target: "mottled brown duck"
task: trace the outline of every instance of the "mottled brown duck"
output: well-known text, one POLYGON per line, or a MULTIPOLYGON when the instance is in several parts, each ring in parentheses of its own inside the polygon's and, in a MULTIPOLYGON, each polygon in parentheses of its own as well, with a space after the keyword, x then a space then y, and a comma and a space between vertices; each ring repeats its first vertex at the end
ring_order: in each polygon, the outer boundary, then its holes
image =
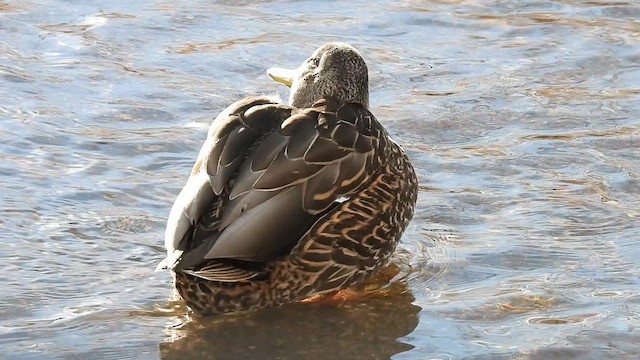
POLYGON ((213 121, 187 182, 175 201, 168 220, 165 237, 167 257, 159 266, 170 269, 175 276, 175 287, 191 309, 200 314, 219 314, 275 306, 337 291, 366 281, 387 263, 413 215, 417 194, 417 181, 413 167, 400 146, 394 142, 369 110, 368 71, 362 55, 349 44, 329 43, 319 48, 295 70, 269 69, 267 74, 274 80, 291 87, 289 105, 269 96, 249 97, 233 103, 213 121))

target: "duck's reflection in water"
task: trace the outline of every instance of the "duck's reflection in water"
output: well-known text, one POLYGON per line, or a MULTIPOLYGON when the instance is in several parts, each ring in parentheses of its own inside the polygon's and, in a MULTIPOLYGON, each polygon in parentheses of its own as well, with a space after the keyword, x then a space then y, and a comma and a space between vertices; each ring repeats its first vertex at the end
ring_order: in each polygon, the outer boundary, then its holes
POLYGON ((339 306, 323 304, 293 304, 282 307, 243 314, 191 319, 167 328, 169 337, 160 347, 161 359, 379 359, 387 359, 395 354, 410 350, 414 347, 400 339, 412 332, 418 324, 419 307, 412 304, 414 298, 403 281, 389 282, 379 278, 366 288, 385 286, 361 299, 345 303, 339 306))

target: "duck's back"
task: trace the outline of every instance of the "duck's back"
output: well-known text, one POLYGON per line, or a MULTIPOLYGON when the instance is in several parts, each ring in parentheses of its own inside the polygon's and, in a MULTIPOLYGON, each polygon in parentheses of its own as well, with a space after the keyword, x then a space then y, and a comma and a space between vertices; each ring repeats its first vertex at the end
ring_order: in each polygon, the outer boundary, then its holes
POLYGON ((175 225, 167 227, 166 246, 182 252, 175 265, 175 269, 187 269, 207 259, 234 259, 246 261, 266 262, 280 255, 295 243, 319 217, 363 187, 375 171, 374 160, 383 130, 367 110, 355 104, 341 104, 331 99, 322 100, 309 109, 296 109, 264 97, 251 97, 234 103, 214 121, 187 184, 174 205, 170 219, 175 225))

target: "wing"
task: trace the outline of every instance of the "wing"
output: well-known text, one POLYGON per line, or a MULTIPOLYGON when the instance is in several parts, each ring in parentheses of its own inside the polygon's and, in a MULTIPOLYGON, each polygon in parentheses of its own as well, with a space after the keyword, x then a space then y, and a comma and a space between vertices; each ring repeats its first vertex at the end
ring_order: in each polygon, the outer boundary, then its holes
POLYGON ((165 234, 165 247, 167 251, 167 258, 158 265, 158 269, 163 268, 174 268, 186 250, 198 247, 198 242, 207 237, 217 232, 218 213, 222 200, 214 191, 206 168, 211 164, 210 158, 217 154, 212 152, 214 148, 219 150, 224 146, 232 129, 240 127, 238 115, 253 107, 267 105, 280 106, 280 99, 264 96, 262 97, 247 97, 232 104, 219 114, 213 122, 209 130, 207 138, 200 151, 189 178, 173 204, 167 223, 165 234))
MULTIPOLYGON (((254 262, 267 262, 285 254, 309 230, 316 220, 345 198, 358 191, 367 181, 372 172, 371 165, 381 130, 373 126, 372 117, 366 110, 356 105, 342 104, 330 99, 323 99, 308 109, 297 109, 271 102, 237 107, 238 111, 229 111, 226 117, 217 119, 201 152, 192 175, 195 185, 190 194, 204 197, 203 202, 209 202, 199 217, 189 217, 191 225, 185 233, 187 240, 180 240, 182 251, 176 269, 189 268, 210 260, 254 262)), ((195 199, 191 199, 190 204, 201 204, 195 199)))

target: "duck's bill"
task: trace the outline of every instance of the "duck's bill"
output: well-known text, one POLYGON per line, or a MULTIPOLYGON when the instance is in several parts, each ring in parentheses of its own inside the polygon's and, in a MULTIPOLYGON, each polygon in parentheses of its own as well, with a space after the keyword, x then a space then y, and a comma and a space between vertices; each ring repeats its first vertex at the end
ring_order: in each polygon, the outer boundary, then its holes
POLYGON ((285 69, 281 68, 271 68, 267 70, 267 75, 277 82, 286 85, 287 87, 291 87, 294 80, 296 76, 296 70, 285 69))

